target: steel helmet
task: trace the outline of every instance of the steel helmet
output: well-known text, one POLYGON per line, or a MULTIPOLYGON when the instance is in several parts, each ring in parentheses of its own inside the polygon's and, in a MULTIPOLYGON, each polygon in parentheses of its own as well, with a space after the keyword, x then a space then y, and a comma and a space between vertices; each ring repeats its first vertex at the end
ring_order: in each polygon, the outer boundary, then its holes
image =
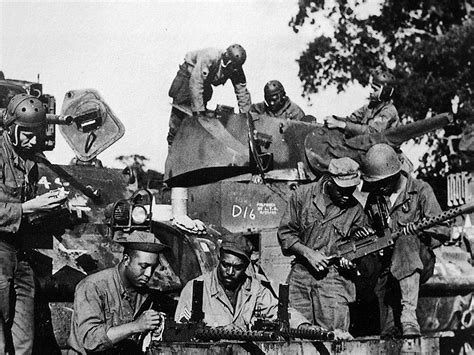
POLYGON ((400 172, 402 167, 401 162, 397 154, 393 148, 386 144, 376 144, 370 148, 362 159, 362 177, 364 181, 371 182, 379 181, 394 175, 400 172))
POLYGON ((36 97, 23 93, 14 96, 10 101, 5 112, 3 119, 3 127, 6 128, 10 127, 13 123, 18 126, 31 129, 38 128, 46 125, 46 110, 42 102, 36 97))
POLYGON ((246 59, 246 52, 244 48, 240 45, 238 44, 233 44, 227 48, 225 53, 228 60, 230 60, 236 67, 240 67, 245 63, 246 59))
POLYGON ((275 80, 271 80, 265 85, 264 90, 264 95, 265 97, 269 97, 273 95, 283 93, 281 94, 285 95, 285 90, 283 86, 280 81, 275 80))

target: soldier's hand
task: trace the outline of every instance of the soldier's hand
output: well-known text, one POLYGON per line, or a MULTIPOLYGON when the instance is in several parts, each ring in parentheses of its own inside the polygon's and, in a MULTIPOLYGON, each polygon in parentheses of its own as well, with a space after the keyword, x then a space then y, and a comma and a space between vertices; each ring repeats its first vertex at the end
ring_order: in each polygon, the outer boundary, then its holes
POLYGON ((50 211, 58 207, 66 201, 68 195, 61 194, 56 193, 58 192, 50 191, 46 193, 36 197, 33 199, 26 201, 22 203, 22 207, 23 213, 31 213, 45 211, 50 211))
POLYGON ((315 250, 309 250, 306 254, 305 256, 309 263, 318 271, 323 271, 328 267, 330 260, 329 258, 319 251, 315 250))
POLYGON ((355 240, 358 240, 363 239, 371 235, 375 234, 375 231, 370 227, 364 227, 357 229, 352 236, 355 240))
POLYGON ((343 257, 341 257, 339 261, 339 266, 345 269, 351 269, 355 268, 355 266, 352 262, 347 259, 343 257))
POLYGON ((346 124, 344 121, 337 119, 333 116, 326 116, 324 119, 324 124, 327 128, 332 129, 336 128, 345 129, 346 125, 346 124))
POLYGON ((417 232, 416 228, 414 223, 409 223, 405 226, 404 226, 402 231, 404 235, 415 235, 417 232))
POLYGON ((158 312, 154 310, 145 310, 134 322, 137 328, 137 332, 143 332, 149 330, 153 330, 159 327, 164 320, 164 318, 163 314, 158 312))

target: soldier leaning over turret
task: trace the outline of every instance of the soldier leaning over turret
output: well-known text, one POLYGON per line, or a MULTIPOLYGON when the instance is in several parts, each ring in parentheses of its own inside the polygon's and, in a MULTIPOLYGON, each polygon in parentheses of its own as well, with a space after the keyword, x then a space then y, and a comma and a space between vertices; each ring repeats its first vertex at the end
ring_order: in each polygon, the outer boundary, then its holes
POLYGON ((395 78, 392 74, 378 70, 372 72, 372 84, 371 82, 372 91, 369 98, 369 104, 363 106, 346 117, 328 116, 324 118, 325 124, 329 129, 341 129, 345 132, 346 136, 351 137, 359 135, 373 133, 396 127, 400 125, 400 121, 397 110, 393 104, 392 97, 394 90, 393 86, 395 78))
POLYGON ((250 108, 250 112, 254 112, 258 114, 265 114, 272 117, 293 120, 301 120, 305 115, 303 110, 289 99, 281 82, 275 80, 271 80, 264 86, 264 102, 253 104, 250 108))
MULTIPOLYGON (((179 70, 169 89, 169 95, 173 100, 173 104, 183 106, 185 110, 190 110, 194 116, 205 115, 207 102, 211 99, 213 92, 212 86, 224 85, 229 78, 233 84, 238 103, 239 109, 241 113, 248 112, 251 102, 250 94, 247 89, 246 84, 246 78, 242 67, 246 60, 246 51, 240 44, 233 44, 224 51, 220 49, 209 48, 193 51, 186 54, 184 63, 181 65, 179 70)), ((169 124, 168 143, 170 146, 182 122, 188 116, 176 107, 172 107, 169 124)))

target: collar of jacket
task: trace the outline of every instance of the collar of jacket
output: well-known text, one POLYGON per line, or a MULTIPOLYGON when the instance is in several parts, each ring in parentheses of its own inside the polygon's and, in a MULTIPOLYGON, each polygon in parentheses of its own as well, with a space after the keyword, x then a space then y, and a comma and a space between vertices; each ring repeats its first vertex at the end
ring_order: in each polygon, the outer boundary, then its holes
POLYGON ((2 147, 4 151, 10 160, 11 161, 12 161, 14 166, 25 172, 28 172, 34 164, 35 163, 31 161, 28 165, 29 160, 25 160, 18 155, 13 146, 8 135, 7 131, 3 131, 2 138, 2 147))
POLYGON ((402 171, 403 177, 404 175, 407 180, 406 181, 406 185, 404 189, 397 198, 395 202, 390 210, 390 214, 400 207, 409 202, 414 195, 418 194, 418 192, 414 185, 415 180, 414 178, 402 171))
MULTIPOLYGON (((210 293, 212 297, 214 297, 220 293, 223 295, 227 297, 223 288, 220 284, 218 279, 217 272, 217 266, 212 272, 211 276, 210 289, 210 293)), ((247 271, 245 272, 246 278, 244 282, 241 286, 240 291, 246 293, 250 293, 251 289, 252 281, 252 277, 247 271)))

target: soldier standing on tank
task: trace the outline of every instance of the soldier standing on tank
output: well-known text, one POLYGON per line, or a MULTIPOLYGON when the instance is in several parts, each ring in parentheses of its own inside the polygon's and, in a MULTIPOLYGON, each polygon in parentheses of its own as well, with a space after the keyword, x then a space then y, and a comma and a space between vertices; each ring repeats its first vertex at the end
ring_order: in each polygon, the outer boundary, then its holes
MULTIPOLYGON (((169 95, 173 100, 173 104, 181 106, 192 111, 193 116, 200 116, 206 114, 206 104, 211 99, 213 92, 212 86, 224 85, 229 78, 232 82, 237 99, 240 112, 243 113, 248 112, 251 104, 251 98, 246 86, 246 78, 242 67, 246 60, 246 51, 240 44, 233 44, 225 50, 209 48, 188 52, 185 56, 184 64, 180 65, 179 70, 169 89, 169 95)), ((171 112, 169 124, 168 143, 170 146, 182 122, 188 115, 174 106, 171 112)))
POLYGON ((289 99, 281 82, 275 80, 271 80, 264 86, 264 102, 254 104, 250 107, 250 111, 259 114, 263 114, 274 117, 291 120, 301 120, 305 115, 303 110, 289 99))
POLYGON ((375 70, 371 75, 372 81, 371 83, 372 91, 369 98, 369 103, 355 111, 348 117, 328 116, 324 118, 325 125, 331 129, 340 129, 344 131, 347 137, 351 137, 359 135, 373 133, 396 127, 400 125, 400 121, 397 110, 393 104, 392 98, 394 90, 395 77, 390 73, 379 70, 375 70))
POLYGON ((363 159, 362 166, 363 190, 370 191, 366 204, 366 210, 373 228, 379 233, 383 233, 386 227, 392 230, 404 229, 405 234, 397 239, 392 250, 384 250, 383 254, 371 258, 372 262, 377 263, 374 269, 378 274, 375 290, 379 303, 381 330, 381 337, 388 337, 399 336, 401 331, 404 337, 415 337, 420 336, 420 327, 417 320, 416 312, 420 282, 424 282, 432 275, 435 261, 435 256, 432 249, 440 245, 440 241, 446 240, 449 235, 449 229, 444 225, 435 226, 418 233, 413 229, 413 224, 423 219, 439 215, 442 211, 432 189, 427 183, 413 178, 403 170, 399 157, 392 147, 386 144, 376 144, 369 149, 363 159))
POLYGON ((3 117, 3 132, 0 138, 0 199, 1 203, 0 216, 0 353, 15 354, 32 354, 34 331, 34 301, 35 291, 34 274, 29 262, 29 251, 25 246, 29 240, 35 237, 28 223, 28 216, 37 213, 43 213, 53 210, 61 205, 66 197, 57 197, 51 192, 36 197, 36 190, 38 178, 38 168, 34 158, 35 153, 41 151, 46 127, 46 108, 36 97, 25 94, 18 94, 11 99, 3 117))
POLYGON ((359 165, 350 158, 332 159, 329 165, 329 173, 316 182, 301 186, 293 192, 283 216, 278 231, 278 237, 284 255, 295 255, 291 271, 288 277, 290 305, 302 314, 314 324, 330 330, 341 331, 344 335, 340 338, 350 338, 348 331, 350 322, 349 315, 349 304, 355 300, 355 286, 352 279, 353 273, 352 264, 343 258, 334 266, 330 257, 337 254, 337 242, 347 238, 366 225, 366 217, 362 207, 352 195, 360 181, 359 165))

